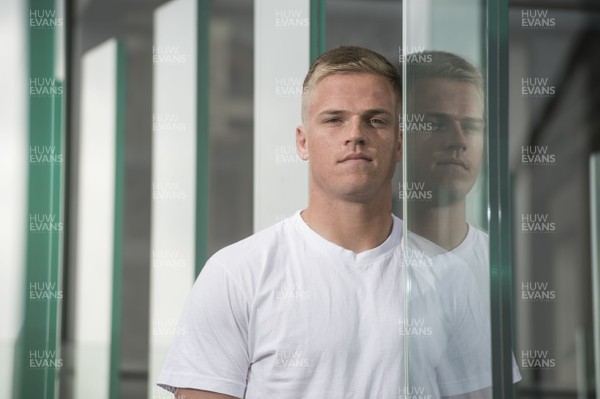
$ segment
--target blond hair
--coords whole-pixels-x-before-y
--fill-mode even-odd
[[[396,100],[399,105],[402,97],[401,78],[397,69],[383,56],[371,50],[356,46],[339,46],[324,53],[315,60],[304,80],[302,95],[302,119],[305,120],[309,94],[313,89],[315,85],[328,76],[336,74],[370,73],[382,76],[389,81],[396,96]]]

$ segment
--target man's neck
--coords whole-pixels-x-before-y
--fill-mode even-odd
[[[366,203],[349,201],[333,200],[311,193],[308,207],[300,214],[310,228],[329,241],[339,246],[357,253],[363,252],[381,245],[387,239],[391,232],[393,224],[391,213],[391,195],[387,196],[383,195]]]
[[[466,205],[464,200],[445,206],[429,206],[426,204],[414,204],[409,211],[408,224],[409,230],[433,242],[446,250],[452,250],[459,246],[466,236],[468,232],[468,226],[466,222]]]

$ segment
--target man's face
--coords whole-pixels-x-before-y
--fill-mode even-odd
[[[296,142],[298,151],[301,157],[310,160],[311,190],[317,190],[321,193],[332,198],[363,202],[372,199],[378,195],[390,195],[392,178],[396,162],[400,161],[401,149],[397,119],[397,106],[396,97],[391,85],[383,76],[368,73],[336,74],[328,76],[317,83],[308,95],[303,124],[296,129]]]
[[[411,181],[418,184],[424,183],[424,190],[431,190],[436,205],[444,205],[463,200],[476,182],[481,163],[484,141],[483,98],[472,83],[440,78],[417,80],[414,84],[414,89],[407,116],[407,130],[405,139],[407,147],[409,176]],[[422,121],[426,123],[426,128],[410,131],[411,122]]]

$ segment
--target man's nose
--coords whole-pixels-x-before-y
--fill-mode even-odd
[[[466,133],[459,121],[454,121],[449,124],[448,130],[446,133],[446,145],[448,149],[455,150],[459,150],[466,151],[468,142]]]
[[[359,118],[352,118],[349,122],[348,131],[346,139],[346,144],[353,143],[362,145],[366,144],[365,127],[362,122]]]

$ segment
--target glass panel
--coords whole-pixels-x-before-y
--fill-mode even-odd
[[[489,0],[487,6],[487,79],[487,120],[488,146],[489,192],[489,204],[488,213],[490,237],[490,264],[491,320],[493,387],[494,397],[512,397],[514,392],[515,368],[513,363],[511,286],[512,276],[510,245],[510,183],[508,169],[508,137],[506,133],[508,121],[507,90],[506,83],[508,74],[507,59],[507,3],[495,0]]]
[[[113,329],[119,330],[113,320],[115,302],[114,291],[120,286],[114,282],[120,278],[119,270],[114,274],[115,250],[115,202],[117,186],[117,150],[123,144],[118,142],[118,88],[117,84],[119,63],[124,61],[118,57],[118,43],[114,38],[85,53],[82,62],[82,84],[81,107],[79,193],[77,252],[76,257],[76,294],[74,354],[75,358],[74,397],[109,398],[110,385],[112,334]],[[120,306],[118,299],[116,306]]]
[[[584,3],[551,2],[532,7],[516,4],[510,8],[509,18],[510,38],[509,54],[510,66],[510,170],[513,181],[512,243],[515,274],[513,285],[516,326],[516,355],[524,378],[518,387],[519,396],[525,398],[576,397],[591,397],[594,390],[594,354],[592,342],[593,311],[592,256],[596,242],[590,238],[591,224],[595,222],[590,213],[590,196],[597,183],[597,175],[590,180],[589,157],[599,150],[597,116],[600,83],[597,73],[599,65],[598,31],[600,12]]]
[[[208,255],[210,256],[225,246],[249,236],[253,232],[254,150],[253,140],[254,108],[253,104],[254,90],[254,27],[253,0],[238,0],[233,3],[211,1],[210,32],[210,82],[209,86],[210,110],[209,145],[210,153],[208,169],[210,173],[208,193],[209,213]],[[197,259],[197,263],[204,264],[205,259]]]
[[[186,332],[177,328],[178,319],[195,277],[196,181],[196,122],[197,42],[196,37],[197,15],[197,2],[193,0],[176,0],[159,7],[154,13],[153,80],[152,222],[150,313],[150,373],[148,383],[148,398],[168,397],[168,393],[154,385],[173,337]],[[208,194],[200,191],[199,196]]]
[[[399,51],[402,41],[402,1],[361,1],[329,0],[327,4],[327,50],[340,45],[356,45],[368,48],[383,55],[394,65],[398,65]]]
[[[309,67],[309,0],[296,1],[266,0],[255,2],[255,44],[254,60],[255,64],[254,153],[254,230],[258,231],[293,214],[297,210],[306,207],[308,194],[308,168],[297,155],[294,130],[301,122],[299,110],[301,102],[302,84]]]
[[[63,366],[62,354],[60,344],[60,311],[63,299],[62,280],[62,255],[64,227],[63,197],[64,189],[63,175],[65,159],[63,127],[63,85],[61,79],[65,77],[58,54],[62,51],[61,32],[64,22],[64,16],[61,12],[60,2],[29,1],[25,12],[27,25],[22,27],[26,29],[28,40],[26,46],[29,65],[24,69],[28,72],[28,130],[29,146],[27,151],[19,154],[28,156],[28,197],[26,201],[28,208],[27,222],[24,291],[23,300],[23,319],[20,325],[19,337],[14,358],[13,397],[54,397],[58,389],[58,376]]]
[[[112,292],[118,299],[112,302],[111,317],[110,370],[110,396],[145,398],[147,393],[149,322],[151,199],[152,187],[151,174],[152,126],[152,48],[153,40],[152,17],[158,2],[116,2],[77,0],[68,8],[72,22],[66,36],[69,44],[68,87],[70,93],[68,135],[70,141],[69,154],[73,166],[69,168],[69,215],[67,272],[65,280],[66,298],[63,339],[66,349],[71,349],[65,356],[67,364],[62,382],[61,398],[77,398],[79,394],[74,392],[73,378],[77,378],[78,370],[73,368],[76,357],[74,346],[76,331],[79,327],[77,304],[78,261],[79,245],[77,228],[81,223],[78,212],[81,163],[87,161],[79,153],[83,110],[82,91],[82,57],[110,38],[119,37],[119,50],[126,53],[121,59],[127,61],[127,68],[119,63],[121,83],[117,83],[119,93],[112,101],[119,101],[116,118],[122,129],[121,145],[116,146],[116,162],[123,167],[116,170],[115,182],[114,217],[120,221],[114,224],[114,267],[118,272],[114,274]]]
[[[409,1],[403,2],[403,34],[399,57],[403,70],[403,108],[401,118],[401,128],[403,132],[403,159],[399,184],[395,189],[406,231],[404,246],[406,267],[407,313],[400,319],[400,334],[406,339],[407,383],[402,393],[403,397],[442,397],[478,392],[489,396],[492,383],[490,312],[490,246],[487,228],[487,168],[486,93],[484,87],[483,57],[486,53],[482,16],[485,10],[480,0]]]

